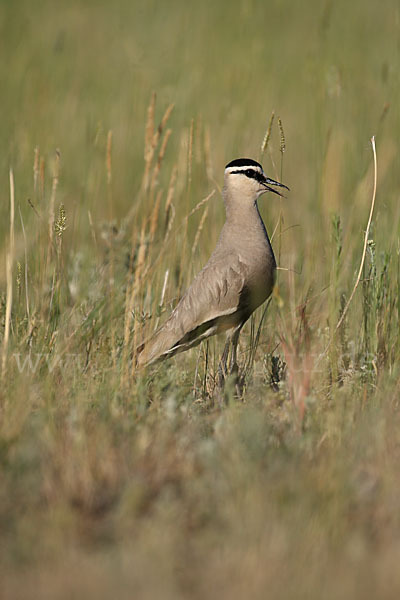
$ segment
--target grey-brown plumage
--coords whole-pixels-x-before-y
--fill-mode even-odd
[[[253,311],[269,297],[274,287],[276,263],[271,245],[257,206],[257,198],[267,191],[278,192],[269,185],[286,186],[266,177],[260,164],[250,159],[237,159],[226,165],[223,195],[226,211],[226,220],[215,249],[206,265],[196,277],[166,322],[143,344],[137,350],[138,366],[146,365],[189,349],[211,335],[226,332],[228,339],[221,362],[224,374],[230,346],[232,345],[231,365],[236,365],[236,348],[240,330]]]

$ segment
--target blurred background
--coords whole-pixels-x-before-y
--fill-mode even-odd
[[[85,596],[130,598],[133,585],[141,598],[265,598],[266,588],[277,598],[399,597],[398,438],[400,275],[400,161],[400,6],[398,0],[305,0],[160,1],[104,0],[3,0],[0,4],[0,193],[0,297],[2,369],[0,448],[0,571],[8,597],[68,598]],[[259,203],[281,270],[254,361],[254,376],[240,401],[228,389],[225,412],[215,401],[212,381],[219,343],[185,354],[139,380],[129,378],[128,350],[163,319],[212,250],[225,218],[220,193],[225,164],[241,156],[261,161],[267,174],[291,187],[287,199],[263,196]],[[377,139],[378,191],[362,280],[343,326],[316,374],[304,375],[332,337],[355,282],[373,191],[372,135]],[[10,167],[15,185],[15,247],[12,253],[13,308],[7,318],[10,284],[6,277],[6,256],[10,254]],[[240,358],[246,359],[261,312],[244,333]],[[23,372],[15,361],[7,362],[17,352],[22,359],[39,356],[37,369]],[[78,356],[80,362],[57,363],[59,357]],[[9,341],[4,342],[7,319],[10,327]]]
[[[281,118],[286,138],[283,176],[293,189],[290,213],[295,218],[311,208],[318,213],[354,207],[355,178],[360,178],[370,162],[369,137],[376,135],[382,162],[381,193],[390,202],[390,192],[399,182],[398,170],[393,167],[399,121],[399,22],[398,5],[395,1],[354,3],[350,8],[345,1],[308,2],[304,5],[283,0],[185,3],[175,0],[167,3],[155,2],[58,2],[38,1],[35,6],[25,1],[1,3],[1,64],[3,130],[1,160],[2,190],[7,190],[8,166],[14,167],[18,197],[23,209],[31,191],[34,148],[38,147],[47,164],[58,147],[62,155],[62,176],[59,190],[67,203],[88,206],[102,217],[106,208],[99,175],[104,159],[107,131],[113,131],[113,191],[115,216],[122,217],[134,201],[143,170],[143,142],[147,108],[152,92],[156,91],[158,119],[171,102],[176,106],[168,124],[173,130],[165,160],[172,166],[179,156],[181,137],[194,119],[195,169],[198,177],[205,177],[203,146],[205,131],[209,137],[211,169],[221,185],[224,165],[236,156],[260,157],[260,147],[272,110]],[[279,137],[271,141],[276,167],[280,172]],[[275,171],[267,155],[264,161],[267,172]],[[6,222],[7,206],[2,202],[2,222]]]

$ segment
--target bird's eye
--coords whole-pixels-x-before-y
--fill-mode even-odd
[[[253,171],[249,169],[245,171],[246,175],[246,176],[251,177],[252,177],[253,173]]]

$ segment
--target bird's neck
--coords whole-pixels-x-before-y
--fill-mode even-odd
[[[241,198],[237,199],[238,200],[230,198],[229,202],[225,201],[226,219],[226,223],[231,227],[238,228],[242,230],[247,229],[257,229],[261,228],[266,235],[265,227],[259,211],[256,201]]]
[[[241,197],[235,198],[231,195],[228,202],[225,196],[226,220],[221,236],[225,244],[231,245],[233,239],[235,247],[243,252],[250,248],[252,253],[256,252],[258,248],[263,253],[267,248],[267,252],[272,257],[272,261],[275,265],[275,260],[272,247],[263,221],[260,214],[256,201]]]

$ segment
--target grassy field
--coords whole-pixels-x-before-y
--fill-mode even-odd
[[[2,132],[0,147],[0,598],[234,599],[396,599],[400,597],[400,164],[400,10],[398,2],[254,0],[210,2],[104,0],[13,2],[0,3],[0,64]],[[225,163],[242,155],[261,160],[267,174],[292,188],[286,200],[264,195],[259,204],[279,263],[278,284],[266,313],[260,308],[242,332],[239,357],[245,384],[240,398],[229,380],[222,398],[214,382],[223,340],[217,339],[137,374],[130,363],[130,351],[165,318],[212,250],[225,218],[220,194]],[[377,194],[371,229],[366,232],[374,185],[373,135],[377,141]]]

